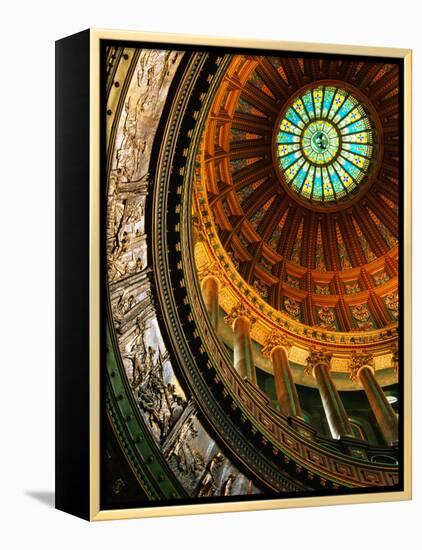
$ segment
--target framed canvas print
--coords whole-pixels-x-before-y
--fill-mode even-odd
[[[56,507],[90,520],[407,499],[411,497],[411,54],[409,50],[299,43],[267,42],[96,30],[89,30],[56,42],[57,331],[56,336]]]

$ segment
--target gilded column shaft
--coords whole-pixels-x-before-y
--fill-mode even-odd
[[[204,278],[202,282],[202,291],[204,300],[212,325],[216,332],[218,332],[219,316],[219,280],[213,276],[209,276]]]
[[[393,409],[387,399],[382,389],[376,379],[373,369],[369,366],[365,365],[359,369],[357,375],[365,391],[370,405],[382,433],[384,438],[388,445],[392,445],[398,441],[398,419]]]
[[[277,399],[279,404],[281,413],[286,415],[303,417],[300,404],[296,389],[289,364],[287,350],[281,346],[275,346],[271,352],[271,358],[274,374]]]
[[[332,379],[328,365],[321,363],[317,363],[313,369],[313,373],[317,381],[324,409],[333,439],[334,438],[338,439],[342,436],[353,436],[353,432],[342,402]]]
[[[250,335],[251,322],[247,317],[241,316],[235,319],[233,323],[234,341],[234,366],[241,376],[247,378],[254,384],[256,384],[256,374],[253,357],[252,345]]]

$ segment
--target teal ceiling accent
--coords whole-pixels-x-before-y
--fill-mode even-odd
[[[302,198],[319,203],[336,203],[356,193],[369,170],[373,156],[374,130],[363,105],[349,91],[332,86],[319,85],[307,90],[291,101],[280,122],[276,139],[276,156],[279,168],[287,185]]]

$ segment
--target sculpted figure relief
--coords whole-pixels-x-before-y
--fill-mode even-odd
[[[178,394],[174,384],[165,383],[164,379],[163,366],[166,360],[165,355],[160,351],[145,343],[145,335],[148,328],[143,320],[138,317],[134,336],[130,345],[130,352],[124,357],[131,362],[132,372],[130,382],[140,407],[145,413],[151,429],[160,441],[164,439],[183,411],[185,406],[185,400]]]
[[[221,466],[224,460],[224,455],[219,451],[210,461],[207,465],[205,470],[200,480],[198,488],[197,497],[208,497],[212,496],[216,494],[217,486],[216,475],[217,477],[217,471]]]
[[[163,377],[163,355],[149,347],[147,351],[142,358],[137,357],[134,364],[135,374],[132,384],[133,389],[136,390],[136,395],[141,408],[146,412],[149,423],[153,431],[158,433],[158,440],[163,441],[170,429],[180,415],[184,407],[185,403],[183,399],[177,395],[175,386],[171,384],[165,384]]]
[[[204,468],[204,462],[202,456],[195,450],[191,447],[190,442],[198,436],[198,431],[195,427],[193,417],[190,417],[182,426],[171,447],[168,454],[169,459],[173,457],[176,459],[177,466],[180,472],[187,474],[192,473],[195,477]]]
[[[227,478],[224,480],[222,484],[221,495],[226,496],[230,496],[232,493],[232,489],[235,482],[237,478],[237,474],[229,474]]]

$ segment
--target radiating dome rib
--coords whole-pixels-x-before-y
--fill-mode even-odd
[[[349,305],[351,296],[359,295],[364,307],[374,308],[373,323],[380,327],[390,319],[381,296],[372,297],[373,277],[384,268],[396,278],[395,256],[389,252],[397,245],[398,159],[397,136],[398,124],[397,74],[389,65],[289,57],[235,57],[227,84],[227,93],[219,95],[211,110],[222,127],[215,142],[208,150],[207,162],[214,162],[218,170],[207,172],[219,182],[208,197],[222,244],[235,262],[241,276],[261,298],[280,311],[285,311],[285,298],[300,290],[299,306],[301,323],[320,326],[318,304],[321,296],[331,304],[329,312],[321,311],[326,323],[334,316],[335,321],[330,330],[353,330],[357,326]],[[287,181],[284,176],[290,169],[292,177]],[[378,97],[375,108],[370,97]]]

